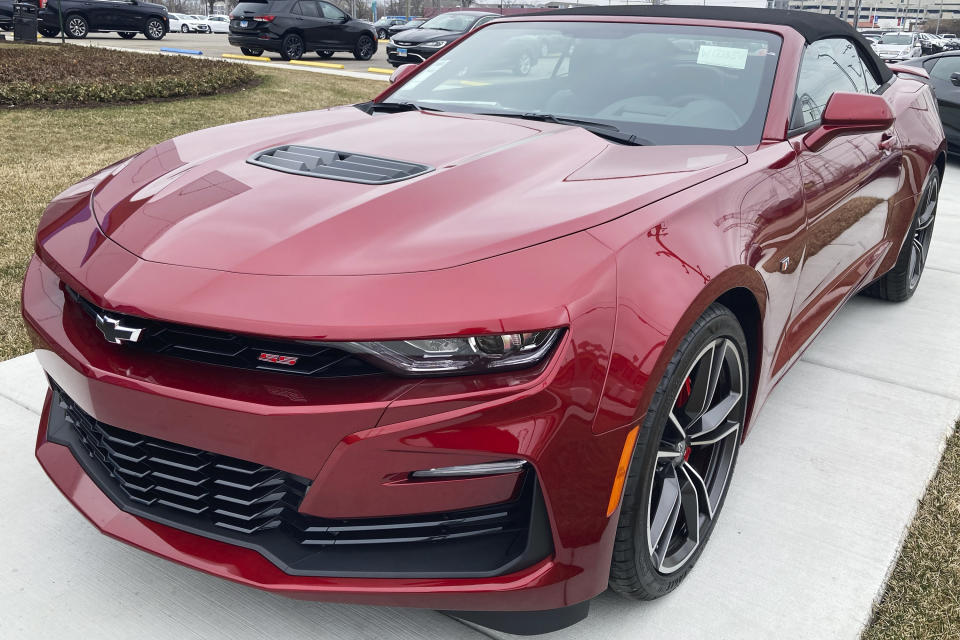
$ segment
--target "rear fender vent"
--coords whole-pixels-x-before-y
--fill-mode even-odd
[[[434,170],[430,166],[421,164],[311,147],[292,145],[286,145],[259,152],[247,160],[251,164],[298,175],[368,184],[386,184],[412,178]]]

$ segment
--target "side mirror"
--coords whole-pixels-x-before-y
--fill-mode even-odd
[[[413,64],[404,64],[397,68],[390,77],[389,82],[392,84],[397,83],[413,73],[417,69],[417,65]]]
[[[829,99],[821,117],[821,125],[806,135],[803,140],[806,147],[816,152],[837,136],[886,130],[893,125],[894,117],[887,102],[882,96],[871,94],[836,92]]]
[[[955,72],[950,75],[950,79],[951,83],[955,86],[960,86],[960,72]]]

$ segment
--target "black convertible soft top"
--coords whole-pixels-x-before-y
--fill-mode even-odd
[[[853,41],[864,58],[872,63],[881,83],[885,83],[892,77],[892,73],[873,50],[868,41],[848,23],[831,15],[800,11],[789,10],[735,7],[685,5],[629,6],[598,6],[578,7],[531,14],[524,16],[560,16],[564,15],[653,17],[712,20],[781,25],[789,27],[800,33],[808,43],[827,38],[841,37]]]

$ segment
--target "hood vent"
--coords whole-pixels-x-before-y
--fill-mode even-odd
[[[412,178],[433,170],[431,166],[333,150],[293,145],[286,145],[259,152],[247,161],[252,164],[276,170],[299,175],[367,184],[386,184]]]

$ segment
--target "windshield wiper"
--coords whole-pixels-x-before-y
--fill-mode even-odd
[[[634,134],[624,132],[612,124],[589,120],[565,117],[546,113],[534,112],[523,113],[511,112],[492,112],[478,115],[482,115],[508,117],[545,122],[556,124],[581,127],[601,137],[623,144],[635,146],[644,146],[654,144],[650,141],[639,137]]]
[[[378,110],[386,110],[397,113],[407,111],[425,111],[442,112],[442,110],[437,108],[423,106],[410,101],[387,102],[369,102],[353,105],[368,114]]]

